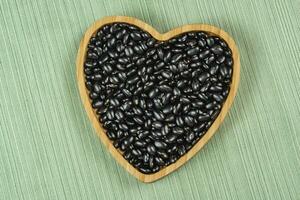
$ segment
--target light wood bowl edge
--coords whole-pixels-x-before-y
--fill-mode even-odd
[[[165,176],[179,168],[197,153],[209,140],[212,137],[223,121],[231,106],[236,95],[239,83],[240,75],[240,60],[239,53],[234,41],[225,31],[213,26],[205,24],[190,24],[175,28],[165,33],[160,33],[151,26],[140,20],[135,18],[124,16],[109,16],[98,20],[88,28],[81,41],[78,52],[76,61],[78,86],[81,99],[88,116],[93,125],[93,126],[101,140],[108,150],[117,161],[121,165],[131,174],[139,180],[143,182],[153,182]],[[232,79],[231,88],[227,98],[218,116],[212,125],[203,137],[183,156],[174,163],[153,174],[144,174],[140,172],[125,160],[119,151],[114,147],[112,143],[106,135],[102,126],[99,122],[96,114],[92,107],[85,85],[83,67],[88,43],[91,37],[99,28],[106,24],[113,23],[115,22],[122,22],[131,24],[141,28],[152,35],[155,39],[163,41],[185,32],[196,31],[204,31],[217,36],[225,40],[232,51],[232,54],[234,62]]]

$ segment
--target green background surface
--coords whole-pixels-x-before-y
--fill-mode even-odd
[[[300,199],[300,27],[300,2],[293,0],[242,0],[238,1],[156,0],[121,1],[73,0],[59,1],[47,0],[0,0],[0,199],[213,199],[294,199]],[[162,32],[187,23],[208,23],[222,28],[232,35],[239,47],[241,58],[241,81],[237,97],[229,114],[213,139],[189,162],[177,171],[163,179],[151,184],[145,184],[138,181],[119,166],[106,150],[96,135],[82,106],[77,88],[75,69],[75,59],[80,40],[88,26],[95,20],[108,15],[127,15],[142,19]]]

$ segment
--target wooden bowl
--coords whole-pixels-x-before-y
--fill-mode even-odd
[[[203,24],[191,24],[182,26],[165,33],[160,33],[151,26],[140,20],[131,17],[123,16],[109,16],[96,21],[91,27],[90,26],[84,35],[79,47],[77,58],[77,78],[80,95],[85,109],[95,129],[101,140],[115,159],[131,174],[139,180],[143,182],[153,182],[165,176],[179,168],[197,153],[209,140],[214,134],[224,119],[236,95],[239,82],[240,72],[240,66],[239,53],[234,41],[226,32],[214,26]],[[95,34],[98,29],[106,24],[114,23],[115,22],[122,22],[134,25],[151,34],[156,40],[164,41],[185,32],[196,31],[204,31],[211,35],[217,36],[225,40],[232,51],[232,56],[234,61],[232,79],[229,93],[218,116],[206,133],[186,154],[181,157],[174,163],[153,174],[144,174],[140,172],[124,159],[120,151],[115,148],[110,140],[105,133],[105,131],[100,123],[94,110],[91,105],[91,102],[89,98],[88,92],[85,86],[84,67],[84,63],[87,50],[87,46],[91,37]]]

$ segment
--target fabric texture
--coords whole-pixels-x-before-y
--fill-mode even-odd
[[[287,199],[300,199],[300,28],[300,0],[218,0],[214,1],[196,0],[138,0],[134,1],[128,0],[57,0],[0,0],[0,199],[150,199],[238,199]],[[108,15],[129,15],[143,20],[162,32],[187,23],[206,23],[220,27],[229,33],[237,43],[241,57],[241,80],[237,96],[229,113],[217,133],[197,155],[177,171],[154,183],[145,184],[138,181],[117,164],[101,143],[91,125],[81,103],[77,87],[75,59],[80,41],[85,31],[95,20]]]

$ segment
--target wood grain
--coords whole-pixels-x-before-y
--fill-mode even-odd
[[[131,174],[139,180],[143,182],[153,182],[163,177],[176,170],[195,155],[209,140],[215,133],[223,121],[231,106],[237,92],[240,76],[240,62],[239,53],[234,41],[225,31],[213,26],[205,24],[191,24],[182,26],[162,34],[157,31],[151,26],[142,21],[135,18],[124,16],[109,16],[96,21],[91,27],[90,26],[84,35],[79,47],[76,64],[77,66],[77,78],[80,95],[85,109],[95,129],[101,140],[115,159]],[[144,174],[140,172],[124,159],[120,151],[115,148],[105,133],[105,131],[99,122],[96,114],[92,107],[85,85],[83,68],[84,70],[84,63],[87,50],[87,46],[90,39],[96,32],[101,27],[106,24],[112,23],[114,22],[122,22],[134,25],[139,27],[145,31],[150,33],[156,40],[164,41],[185,32],[196,31],[205,31],[211,35],[215,35],[225,40],[232,51],[233,60],[234,60],[231,88],[227,98],[218,116],[212,125],[203,137],[183,156],[174,163],[153,174]]]

